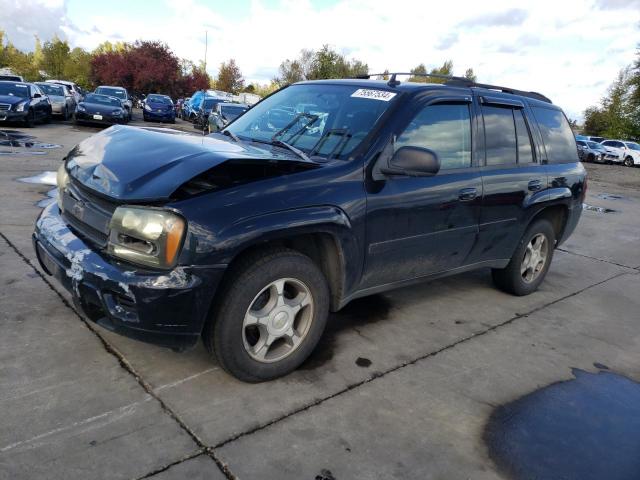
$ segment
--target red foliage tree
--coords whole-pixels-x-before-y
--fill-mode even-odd
[[[97,85],[107,85],[122,86],[126,88],[132,93],[140,94],[157,93],[174,96],[188,95],[197,90],[209,88],[209,78],[206,73],[196,68],[187,73],[181,73],[179,60],[166,44],[158,41],[137,41],[133,44],[127,45],[124,49],[95,54],[92,59],[91,66],[91,75],[93,83]]]

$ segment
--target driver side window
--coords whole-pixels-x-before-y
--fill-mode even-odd
[[[397,137],[394,147],[394,151],[405,146],[413,146],[427,148],[435,152],[440,160],[441,170],[471,167],[471,128],[469,106],[465,104],[439,104],[427,106],[418,113],[403,132]]]

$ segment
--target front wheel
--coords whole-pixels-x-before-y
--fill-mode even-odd
[[[518,296],[523,296],[535,292],[544,279],[551,263],[555,246],[555,232],[550,222],[541,218],[530,225],[521,239],[508,265],[503,269],[492,269],[492,275],[494,282],[500,289]]]
[[[287,374],[296,369],[314,350],[325,328],[329,307],[329,291],[325,277],[310,258],[293,250],[282,249],[247,257],[235,268],[218,297],[219,301],[203,331],[203,341],[208,351],[216,356],[220,364],[226,371],[242,381],[257,382],[273,379]]]
[[[24,120],[25,127],[30,128],[34,126],[36,120],[35,117],[35,112],[31,109],[30,108]]]
[[[624,161],[624,165],[628,167],[632,167],[634,166],[634,162],[632,157],[631,156],[627,156]]]

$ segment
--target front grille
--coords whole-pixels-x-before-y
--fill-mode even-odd
[[[62,196],[63,208],[63,218],[73,231],[82,238],[101,248],[106,247],[109,233],[109,223],[117,205],[94,195],[89,192],[84,188],[74,183],[70,183],[64,191]]]
[[[0,104],[0,111],[6,111],[10,110],[11,105],[9,104]]]

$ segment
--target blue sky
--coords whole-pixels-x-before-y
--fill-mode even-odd
[[[636,47],[640,42],[640,0],[541,0],[522,2],[503,0],[429,2],[424,0],[252,0],[149,0],[0,0],[0,27],[14,44],[23,49],[32,49],[34,34],[45,40],[57,35],[67,39],[71,45],[91,49],[104,41],[160,40],[166,42],[178,56],[198,62],[204,58],[204,33],[208,30],[209,44],[207,62],[209,73],[215,75],[220,63],[234,57],[248,81],[267,82],[276,75],[281,60],[296,57],[302,48],[318,49],[325,43],[345,54],[367,62],[371,71],[393,70],[405,71],[422,62],[430,68],[452,59],[456,74],[462,74],[468,66],[474,69],[480,81],[542,92],[564,108],[571,117],[580,117],[583,110],[600,99],[620,69],[633,61]]]

